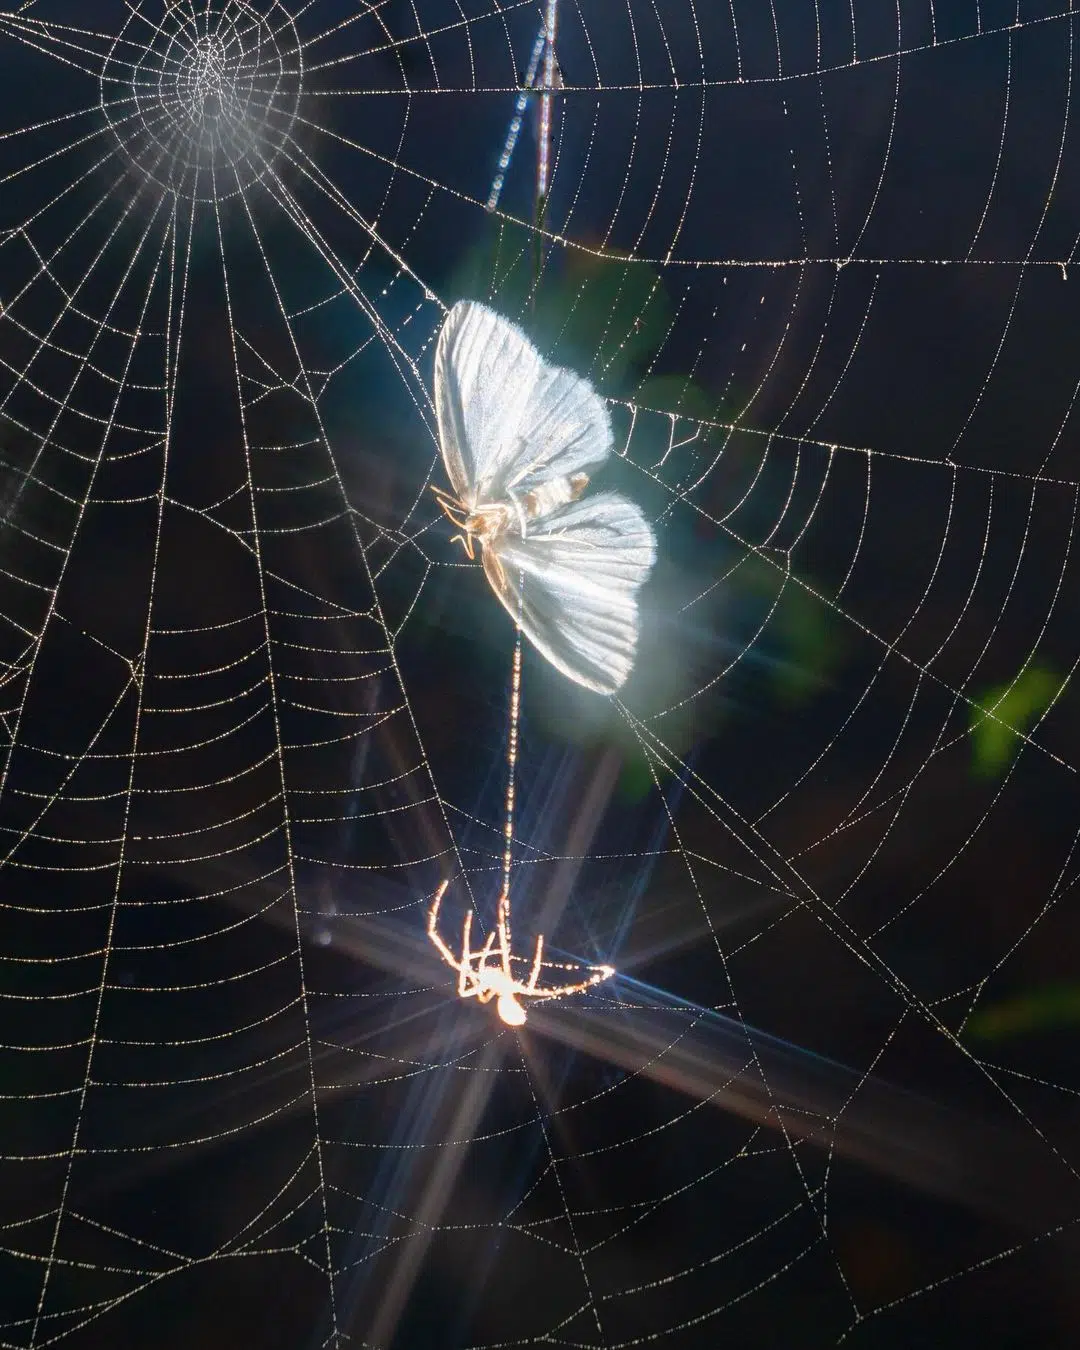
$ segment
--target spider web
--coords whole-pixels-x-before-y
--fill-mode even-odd
[[[217,0],[54,2],[0,14],[0,501],[0,907],[0,1346],[796,1345],[1073,1344],[1080,1316],[1070,1284],[1076,1257],[1076,723],[1067,692],[1076,660],[1074,256],[1080,239],[1072,13],[1042,4],[723,6],[676,0],[561,1],[547,199],[537,202],[537,94],[492,210],[485,209],[542,16],[534,3]],[[428,486],[443,485],[429,396],[432,347],[447,306],[464,294],[489,300],[610,398],[620,450],[603,478],[643,504],[661,540],[636,671],[620,700],[598,701],[526,653],[512,885],[516,932],[620,973],[587,996],[534,1010],[519,1034],[455,993],[424,932],[430,898],[446,879],[449,939],[469,907],[488,926],[499,889],[511,624],[450,538]]]

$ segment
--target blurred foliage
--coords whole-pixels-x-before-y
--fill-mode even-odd
[[[1001,776],[1011,763],[1021,744],[1021,738],[1051,705],[1062,688],[1063,679],[1048,668],[1032,666],[1023,671],[1010,683],[992,688],[970,708],[970,728],[972,743],[973,770],[976,776],[989,779]]]
[[[676,375],[648,376],[640,382],[635,392],[635,401],[643,407],[660,411],[676,413],[684,417],[700,421],[716,420],[717,414],[716,402],[708,396],[700,386],[687,377]]]
[[[670,776],[670,772],[653,758],[647,757],[644,751],[639,747],[634,750],[627,747],[616,786],[616,795],[624,804],[633,805],[645,799],[655,787]]]
[[[780,700],[788,704],[801,704],[818,692],[829,679],[842,661],[844,648],[828,621],[828,612],[822,604],[797,584],[789,581],[785,587],[773,619],[785,656],[777,663],[772,678],[773,688]]]
[[[775,697],[787,705],[803,704],[829,683],[843,660],[846,648],[830,621],[830,610],[800,583],[796,572],[789,573],[751,556],[739,569],[743,587],[759,600],[754,622],[759,625],[768,615],[766,650],[770,653],[768,679]]]
[[[560,251],[538,264],[535,232],[494,217],[491,230],[461,260],[448,282],[449,296],[490,302],[497,295],[500,310],[510,315],[529,313],[529,335],[560,362],[587,373],[608,395],[630,395],[650,407],[704,418],[714,412],[714,402],[686,376],[647,376],[652,361],[663,346],[672,327],[674,308],[658,273],[647,264],[608,251],[598,255],[581,249]]]
[[[972,1013],[965,1025],[965,1035],[971,1039],[996,1040],[1035,1032],[1080,1026],[1080,985],[1059,983],[1045,986]]]

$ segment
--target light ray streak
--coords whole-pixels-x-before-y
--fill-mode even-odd
[[[492,211],[497,207],[505,179],[520,133],[547,40],[547,26],[546,21],[536,38],[523,84],[518,94],[503,150],[498,161],[496,173],[486,205],[487,211]]]
[[[609,985],[610,995],[574,1003],[548,1002],[531,1007],[527,1028],[514,1034],[554,1042],[760,1125],[852,1161],[919,1191],[1041,1234],[1075,1215],[1076,1178],[1047,1142],[1003,1116],[996,1122],[905,1089],[717,1011],[687,1001],[642,981],[617,973]],[[350,914],[344,909],[333,922],[335,948],[362,963],[428,986],[436,982],[434,955],[415,922],[385,914]],[[446,1033],[451,1042],[470,1030],[468,1021],[445,1019]],[[382,880],[387,909],[401,907],[399,887]],[[250,896],[236,896],[233,903],[250,904]],[[349,1091],[348,1082],[338,1082],[337,1091]],[[276,909],[264,917],[280,922]],[[430,1014],[444,1016],[433,1001]]]
[[[1076,1178],[1046,1141],[1030,1138],[1007,1119],[994,1122],[937,1102],[754,1027],[743,1021],[688,1002],[642,982],[618,974],[609,988],[627,1001],[623,1008],[538,1006],[528,1022],[531,1032],[736,1115],[865,1166],[914,1189],[1038,1233],[1070,1221],[1075,1212]]]
[[[615,997],[571,1004],[551,1002],[530,1008],[528,1028],[515,1034],[554,1042],[760,1125],[854,1162],[919,1191],[1041,1234],[1075,1215],[1076,1179],[1047,1143],[1004,1117],[995,1122],[905,1089],[724,1014],[681,999],[645,982],[617,974],[607,987]],[[343,946],[364,963],[428,982],[432,966],[420,931],[384,914],[341,919]]]
[[[1076,1178],[1048,1142],[1006,1117],[994,1122],[899,1087],[717,1011],[692,1004],[643,981],[616,974],[607,999],[536,1005],[519,1037],[558,1044],[746,1120],[854,1162],[913,1189],[1040,1234],[1075,1218]],[[330,917],[314,895],[299,897],[297,916],[306,941],[314,941],[319,929],[329,929],[330,945],[339,955],[408,982],[414,991],[394,1024],[403,1039],[392,1057],[385,1052],[346,1073],[321,1076],[320,1101],[354,1095],[367,1082],[384,1080],[390,1058],[425,1073],[435,1068],[426,1059],[429,1020],[439,1019],[443,1066],[479,1043],[499,1044],[498,1024],[445,1001],[440,963],[409,908],[415,904],[413,888],[365,875],[364,903],[382,907],[381,914],[351,909],[344,888]],[[310,1094],[289,1095],[296,1075],[287,1066],[269,1067],[225,1099],[245,1098],[250,1131],[310,1108]],[[342,1049],[362,1050],[370,1035],[345,1011],[320,1024],[315,1061],[328,1070],[340,1066]],[[217,894],[223,902],[277,926],[294,921],[266,899],[273,877]],[[182,1112],[189,1150],[219,1148],[234,1138],[217,1121]],[[118,1190],[161,1166],[157,1158],[133,1160],[110,1177],[105,1189]],[[219,865],[208,870],[207,885],[220,889],[232,874]],[[190,885],[192,871],[164,864],[152,870],[160,876],[182,875]]]

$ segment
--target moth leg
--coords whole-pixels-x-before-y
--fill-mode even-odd
[[[456,498],[434,485],[430,485],[430,489],[433,493],[440,508],[454,526],[458,529],[459,533],[451,537],[451,544],[461,542],[470,561],[476,560],[472,541],[474,532],[472,527],[476,514],[470,515],[465,505]]]
[[[501,595],[506,594],[508,590],[506,575],[501,561],[493,549],[484,549],[484,556],[485,571],[489,573],[489,579],[497,593]]]
[[[475,560],[474,547],[472,541],[472,532],[470,531],[464,534],[460,533],[451,537],[450,543],[452,544],[460,541],[470,561]]]
[[[467,508],[457,499],[436,486],[431,484],[430,488],[440,508],[453,524],[460,529],[465,529],[468,517]]]

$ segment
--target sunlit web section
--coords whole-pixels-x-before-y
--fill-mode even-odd
[[[524,123],[531,94],[538,99],[540,107],[537,130],[536,196],[539,205],[546,200],[550,177],[552,137],[552,92],[563,85],[556,54],[557,0],[547,0],[544,21],[534,42],[520,93],[517,97],[486,205],[491,212],[498,204],[507,173]]]
[[[192,0],[93,5],[54,0],[0,13],[0,1191],[0,1343],[7,1345],[483,1346],[948,1345],[978,1324],[1026,1346],[1076,1342],[1075,1304],[1062,1291],[1079,1207],[1076,1174],[1076,466],[1074,18],[1050,7],[721,6],[662,0],[586,4]],[[429,402],[432,350],[445,308],[465,294],[489,301],[610,399],[618,449],[605,481],[643,504],[662,541],[638,668],[621,704],[589,698],[526,653],[512,856],[507,864],[503,798],[514,627],[451,542],[429,486],[445,488]],[[527,984],[539,935],[551,967],[620,971],[575,997],[535,1003],[519,1033],[467,998],[427,935],[430,904],[446,883],[442,930],[495,953],[505,884],[513,895],[514,978]],[[491,211],[492,176],[524,89],[532,103]]]
[[[242,0],[209,5],[194,3],[169,5],[165,14],[151,18],[151,6],[133,6],[124,27],[111,45],[100,76],[101,108],[121,149],[137,173],[180,195],[209,202],[248,189],[270,172],[292,136],[303,87],[304,49],[295,22],[280,4],[265,6],[265,14]],[[55,35],[60,48],[65,37]]]

